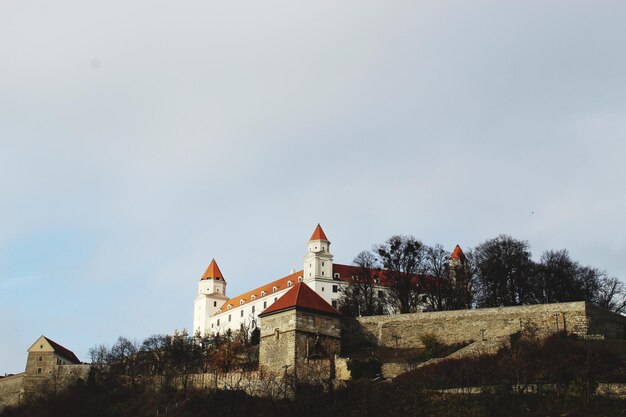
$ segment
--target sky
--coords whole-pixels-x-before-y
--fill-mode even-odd
[[[41,333],[72,350],[86,362],[90,346],[112,343],[121,335],[135,340],[191,326],[197,283],[212,257],[217,260],[232,296],[301,268],[308,238],[319,221],[331,241],[335,262],[349,264],[356,254],[396,234],[411,234],[426,243],[469,248],[503,233],[528,241],[536,260],[547,249],[568,249],[573,258],[626,280],[626,195],[623,184],[626,177],[626,3],[622,1],[424,1],[191,1],[60,1],[3,0],[0,9],[0,374],[22,372],[29,347]]]

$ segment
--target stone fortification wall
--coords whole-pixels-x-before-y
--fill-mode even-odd
[[[342,345],[348,350],[355,347],[366,345],[396,348],[407,348],[422,347],[420,336],[429,333],[433,334],[443,342],[449,344],[467,341],[476,341],[502,339],[523,329],[535,329],[541,335],[547,335],[559,331],[565,331],[585,337],[618,337],[623,330],[622,321],[626,321],[624,317],[590,306],[584,302],[549,304],[450,311],[364,317],[344,320]]]
[[[587,304],[588,330],[589,336],[598,335],[608,339],[626,339],[626,316],[613,313],[598,307],[591,304]]]
[[[0,412],[6,406],[15,406],[19,404],[20,400],[20,395],[22,391],[23,383],[25,375],[26,374],[22,373],[0,379]]]
[[[304,365],[309,366],[309,359],[315,356],[319,358],[330,358],[341,351],[341,322],[339,318],[322,315],[294,309],[263,317],[260,324],[260,332],[259,363],[264,370],[272,372],[282,372],[286,365],[291,369]]]
[[[341,319],[302,312],[298,312],[296,318],[296,348],[295,355],[297,364],[301,365],[306,363],[308,358],[315,355],[322,355],[319,357],[328,358],[340,353],[341,347]]]
[[[45,375],[27,375],[23,384],[24,391],[26,396],[46,395],[50,393],[54,393],[62,390],[69,385],[80,380],[86,380],[90,369],[90,365],[82,364],[77,365],[56,365]]]
[[[279,370],[285,365],[294,366],[295,362],[296,338],[296,310],[267,316],[262,318],[260,325],[260,334],[259,363],[266,369],[274,371]]]
[[[46,368],[46,373],[37,374],[35,368],[35,374],[23,373],[13,376],[0,379],[0,410],[6,406],[10,406],[17,405],[20,400],[25,398],[50,394],[64,389],[69,385],[81,379],[86,380],[89,373],[90,365],[54,365],[56,366]],[[35,360],[38,364],[42,362],[36,358]]]

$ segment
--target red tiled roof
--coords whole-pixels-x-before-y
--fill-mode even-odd
[[[341,314],[337,310],[330,305],[312,289],[307,284],[299,282],[290,290],[286,293],[278,300],[259,315],[262,316],[293,308],[319,312],[336,316]]]
[[[271,295],[273,293],[289,288],[289,282],[291,281],[292,285],[298,282],[298,278],[303,276],[303,270],[300,270],[284,277],[247,292],[245,293],[229,299],[224,303],[222,307],[215,315],[221,314],[226,311],[229,304],[234,308],[248,303],[252,301],[252,296],[255,296],[256,300],[262,297]]]
[[[455,248],[450,257],[452,259],[464,259],[465,257],[465,256],[462,250],[458,244],[457,244]]]
[[[73,352],[59,344],[44,336],[44,339],[51,345],[54,350],[58,355],[63,357],[76,364],[80,364],[80,361]]]
[[[289,288],[289,280],[293,285],[299,282],[299,278],[303,276],[303,270],[300,270],[277,280],[271,282],[247,292],[231,298],[227,299],[219,310],[215,314],[215,316],[224,313],[228,311],[228,304],[235,308],[244,305],[261,298],[270,296],[274,293]],[[332,278],[336,280],[350,282],[354,281],[354,277],[358,276],[362,272],[362,268],[357,266],[338,264],[334,263]],[[387,271],[383,269],[372,269],[372,276],[376,284],[385,287],[389,287],[392,283]],[[419,279],[428,280],[433,278],[425,275],[416,275],[414,279]],[[252,300],[252,296],[255,296],[255,300]],[[273,290],[276,286],[276,291]],[[334,278],[338,275],[338,278]]]
[[[315,240],[323,240],[328,241],[327,237],[326,236],[319,223],[318,224],[313,233],[310,239],[309,238],[310,241]]]
[[[213,259],[207,268],[202,277],[201,280],[211,279],[224,280],[224,278],[215,260],[216,259]]]

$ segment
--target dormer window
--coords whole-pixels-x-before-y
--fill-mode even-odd
[[[256,295],[252,295],[251,298],[251,300],[254,300],[252,301],[256,300]]]
[[[261,294],[262,298],[263,297],[266,295],[266,291],[262,291]]]
[[[303,277],[301,276],[298,277],[298,282],[302,282],[303,281]]]
[[[287,284],[289,288],[290,287],[292,286],[292,281],[291,280],[289,281],[288,282]]]
[[[245,301],[242,299],[240,301],[240,305],[243,305]]]
[[[336,279],[340,279],[340,274],[338,273],[334,273],[333,277]]]
[[[232,304],[228,304],[227,308],[228,310],[232,309]]]
[[[276,292],[278,288],[275,286],[273,286],[272,291],[275,292]]]

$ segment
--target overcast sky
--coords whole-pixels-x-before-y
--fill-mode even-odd
[[[68,347],[86,362],[91,345],[114,343],[119,334],[135,339],[192,326],[192,303],[201,274],[214,256],[224,274],[232,296],[301,268],[307,240],[319,221],[331,241],[336,263],[350,263],[355,254],[395,234],[413,234],[426,243],[469,248],[502,232],[530,242],[535,259],[545,250],[567,248],[575,259],[626,279],[626,192],[626,3],[622,1],[314,1],[51,1],[3,0],[0,7],[0,374],[24,370],[27,349],[41,333]]]

